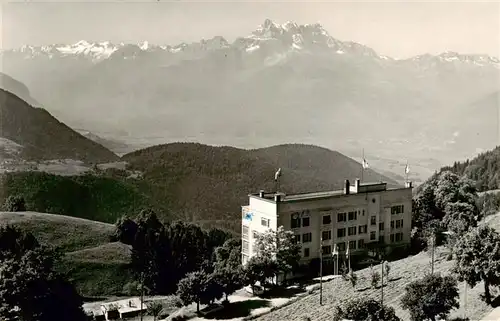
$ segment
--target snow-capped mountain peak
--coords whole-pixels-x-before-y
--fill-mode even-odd
[[[149,52],[157,54],[188,54],[208,52],[219,50],[237,50],[250,55],[257,53],[262,53],[266,56],[271,57],[275,55],[285,57],[292,53],[321,53],[329,55],[350,55],[387,62],[399,60],[377,54],[373,49],[358,43],[350,41],[341,41],[332,37],[329,33],[320,23],[302,24],[292,21],[287,21],[282,24],[267,19],[247,36],[238,38],[230,44],[223,36],[218,36],[192,43],[182,43],[175,45],[155,45],[146,40],[135,44],[123,43],[113,43],[109,41],[92,42],[85,40],[80,40],[73,44],[56,44],[44,46],[36,46],[26,45],[14,50],[1,50],[0,55],[14,53],[23,59],[64,57],[79,57],[87,59],[93,62],[98,62],[109,58],[116,59],[125,59],[142,56],[140,52]],[[442,63],[447,64],[460,63],[478,66],[491,66],[500,67],[500,62],[498,58],[485,55],[465,55],[450,51],[435,55],[424,54],[408,59],[401,59],[401,61],[426,66],[431,66]]]
[[[81,40],[71,45],[54,46],[56,50],[65,55],[81,55],[90,56],[94,59],[101,59],[108,58],[112,53],[118,49],[116,46],[107,41],[96,43],[91,43],[85,40]]]

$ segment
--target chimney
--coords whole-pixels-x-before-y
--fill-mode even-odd
[[[345,195],[349,195],[350,193],[350,184],[349,180],[345,180],[344,189],[344,193]]]
[[[355,190],[357,194],[359,191],[360,184],[360,180],[358,177],[355,181]]]
[[[282,195],[277,193],[276,195],[275,193],[274,200],[276,202],[280,202],[281,200]]]
[[[408,188],[412,188],[412,182],[410,181],[406,181],[405,183],[405,187]]]
[[[260,198],[264,198],[265,192],[264,190],[260,190],[259,192],[259,196]]]

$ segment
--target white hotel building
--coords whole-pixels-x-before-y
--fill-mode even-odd
[[[302,258],[303,262],[319,257],[320,242],[323,238],[322,253],[327,254],[332,254],[333,244],[337,244],[337,248],[341,254],[349,247],[349,251],[354,254],[358,251],[365,248],[368,243],[383,241],[389,247],[410,244],[412,201],[412,182],[406,182],[405,187],[395,188],[387,188],[387,183],[362,183],[357,178],[353,187],[347,179],[343,190],[287,195],[283,193],[266,193],[262,191],[256,194],[249,194],[249,205],[242,207],[242,263],[245,264],[249,258],[255,254],[253,246],[257,234],[270,229],[275,230],[281,225],[287,230],[293,231],[298,241],[302,246]]]

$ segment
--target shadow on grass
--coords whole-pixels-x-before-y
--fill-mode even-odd
[[[88,303],[94,302],[105,301],[109,298],[105,297],[87,297],[83,296],[82,299],[85,302],[90,302]]]
[[[277,288],[272,288],[261,295],[259,296],[266,299],[277,298],[291,298],[301,293],[305,293],[306,291],[305,289],[300,287],[296,288],[285,288],[275,287]]]
[[[220,310],[206,315],[205,318],[208,319],[217,319],[221,320],[228,319],[239,318],[249,316],[252,310],[260,308],[270,307],[271,305],[269,301],[256,299],[257,300],[251,300],[235,302],[230,303]]]
[[[498,297],[493,298],[491,302],[491,306],[494,308],[496,308],[500,306],[500,296],[496,296]],[[481,294],[481,299],[485,302],[486,302],[484,294],[485,293]]]

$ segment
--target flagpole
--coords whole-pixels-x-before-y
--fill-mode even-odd
[[[365,168],[365,162],[364,149],[363,147],[362,154],[362,166],[361,181],[363,181],[364,172]]]

